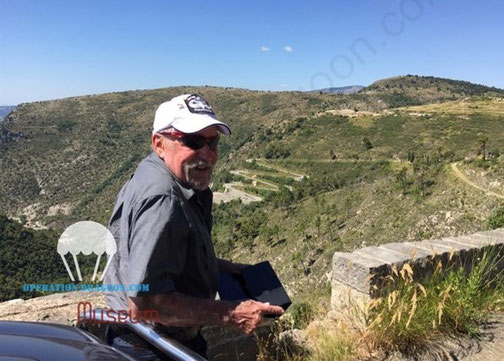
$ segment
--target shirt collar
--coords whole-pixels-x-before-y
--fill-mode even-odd
[[[173,180],[180,190],[183,196],[188,200],[193,197],[194,193],[195,195],[195,190],[192,189],[183,184],[172,172],[169,168],[159,156],[156,152],[152,151],[151,158],[155,164],[167,172],[167,173]]]

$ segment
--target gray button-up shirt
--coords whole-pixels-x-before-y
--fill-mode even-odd
[[[215,298],[218,281],[218,272],[217,261],[211,241],[212,210],[212,193],[210,189],[199,191],[187,188],[173,175],[157,153],[153,152],[140,162],[134,174],[119,192],[108,228],[115,237],[117,248],[105,277],[104,284],[126,284],[126,291],[106,291],[107,305],[116,310],[128,310],[127,296],[133,297],[175,291],[195,297],[211,299]],[[129,287],[136,284],[148,284],[148,292]]]

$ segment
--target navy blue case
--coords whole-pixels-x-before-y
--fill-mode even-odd
[[[290,306],[291,301],[276,274],[268,261],[266,261],[246,267],[238,274],[220,273],[219,286],[218,290],[221,300],[238,301],[247,299],[251,299],[262,302],[268,302],[273,305],[281,306],[285,310]]]

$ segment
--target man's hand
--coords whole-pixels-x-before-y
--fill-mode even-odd
[[[268,303],[263,303],[251,300],[240,302],[231,312],[229,322],[230,324],[239,328],[246,334],[252,333],[260,324],[264,315],[280,315],[284,313],[284,310],[278,306],[273,306]]]
[[[129,308],[135,316],[138,311],[145,310],[157,310],[159,317],[159,322],[167,326],[178,326],[182,327],[191,326],[216,325],[225,325],[234,326],[241,329],[244,333],[249,334],[257,328],[261,321],[264,315],[280,315],[284,313],[283,309],[278,306],[273,306],[268,303],[263,303],[251,300],[244,301],[236,305],[226,301],[222,301],[203,299],[185,295],[175,292],[170,292],[146,296],[129,298]]]

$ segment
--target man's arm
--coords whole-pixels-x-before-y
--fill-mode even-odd
[[[159,317],[159,322],[167,326],[180,326],[229,325],[241,329],[244,333],[249,334],[259,325],[262,319],[263,315],[268,314],[279,315],[283,314],[283,310],[280,306],[275,306],[251,300],[244,301],[237,304],[233,304],[228,302],[202,299],[181,294],[177,292],[165,293],[139,297],[128,297],[129,308],[136,319],[139,311],[148,310],[157,310]]]

